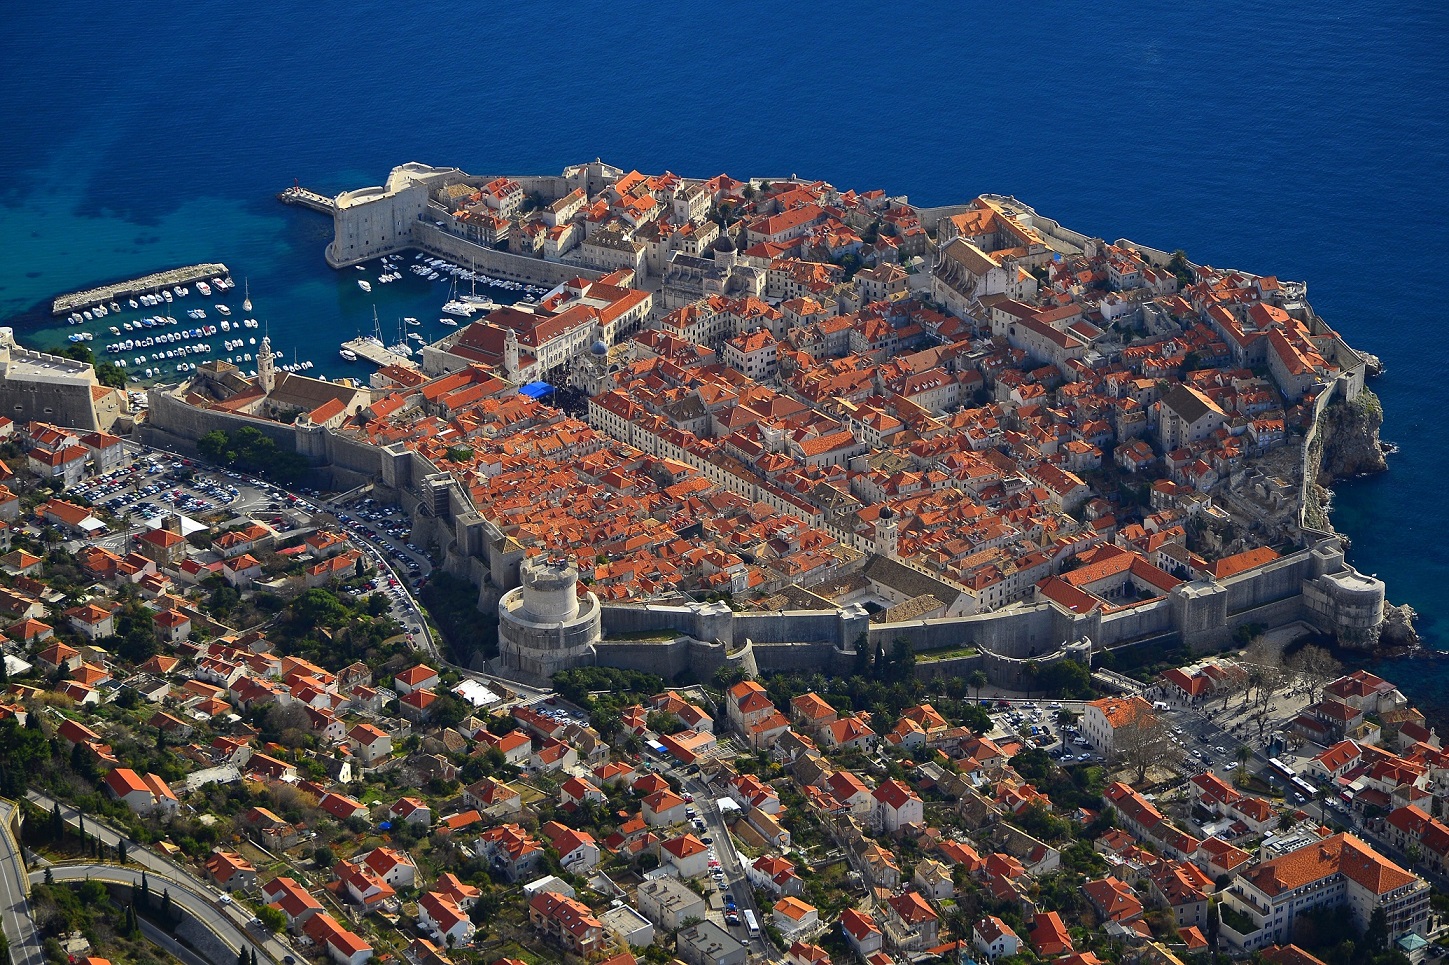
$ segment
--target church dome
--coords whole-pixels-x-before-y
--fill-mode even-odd
[[[601,340],[596,340],[590,348],[591,354],[601,357],[607,355],[608,349],[607,345]]]
[[[722,229],[718,237],[713,243],[711,247],[713,251],[724,253],[734,253],[737,249],[734,241],[727,229]]]

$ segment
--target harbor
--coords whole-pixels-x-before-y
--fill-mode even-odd
[[[52,315],[62,315],[135,295],[149,293],[216,277],[225,278],[231,275],[226,264],[208,263],[177,268],[74,293],[63,295],[55,299],[52,308]]]

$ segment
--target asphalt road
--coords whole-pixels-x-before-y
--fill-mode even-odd
[[[142,869],[155,878],[177,884],[200,899],[204,897],[214,919],[229,921],[235,937],[228,942],[233,949],[244,943],[249,948],[255,946],[259,953],[280,964],[287,955],[296,955],[295,951],[277,936],[251,936],[246,929],[252,915],[232,902],[224,903],[219,900],[219,893],[184,866],[163,857],[127,839],[129,860],[138,873]],[[122,836],[110,827],[87,816],[85,830],[113,849]],[[48,812],[57,802],[53,798],[31,789],[26,798]],[[79,815],[74,808],[62,802],[60,808],[62,817],[70,826],[79,826]],[[117,866],[100,866],[115,867],[122,872],[130,869]]]
[[[694,797],[693,805],[699,817],[704,820],[707,830],[703,835],[712,838],[711,851],[725,873],[718,891],[732,895],[743,920],[743,911],[751,910],[762,928],[758,939],[751,940],[745,925],[729,926],[722,919],[715,922],[743,943],[747,943],[751,955],[762,953],[772,961],[781,961],[778,950],[772,948],[763,930],[768,918],[755,902],[753,888],[746,876],[743,862],[735,848],[720,811],[715,803],[717,795],[700,777],[687,775],[673,768],[669,772],[681,781],[681,787]]]
[[[0,802],[0,821],[4,821],[5,829],[0,831],[0,897],[0,921],[9,944],[12,965],[42,965],[44,958],[28,899],[28,888],[18,844],[8,830],[11,813],[15,806],[7,802]]]
[[[56,865],[30,873],[31,884],[41,883],[47,869],[55,882],[94,880],[117,884],[139,886],[144,873],[148,877],[153,893],[159,893],[164,889],[169,892],[174,903],[199,922],[230,950],[233,957],[229,961],[217,962],[213,965],[231,965],[237,948],[254,949],[261,955],[265,951],[228,916],[215,906],[215,896],[205,889],[189,883],[158,875],[149,869],[103,864],[82,864],[78,865]]]

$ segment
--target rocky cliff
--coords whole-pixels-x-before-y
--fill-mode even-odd
[[[1382,408],[1377,396],[1366,388],[1354,402],[1332,404],[1324,411],[1321,424],[1322,448],[1318,481],[1319,485],[1330,486],[1335,480],[1387,470],[1387,466],[1379,436],[1382,419]]]

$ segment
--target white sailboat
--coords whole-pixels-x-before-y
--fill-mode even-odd
[[[497,307],[496,303],[487,295],[479,296],[476,291],[477,274],[476,269],[476,261],[475,259],[469,274],[472,286],[471,293],[461,297],[461,301],[470,306],[470,310],[467,314],[477,310],[490,311]]]
[[[246,312],[252,312],[252,304],[249,295],[249,280],[244,279],[244,290],[245,296],[243,304],[243,310]]]

